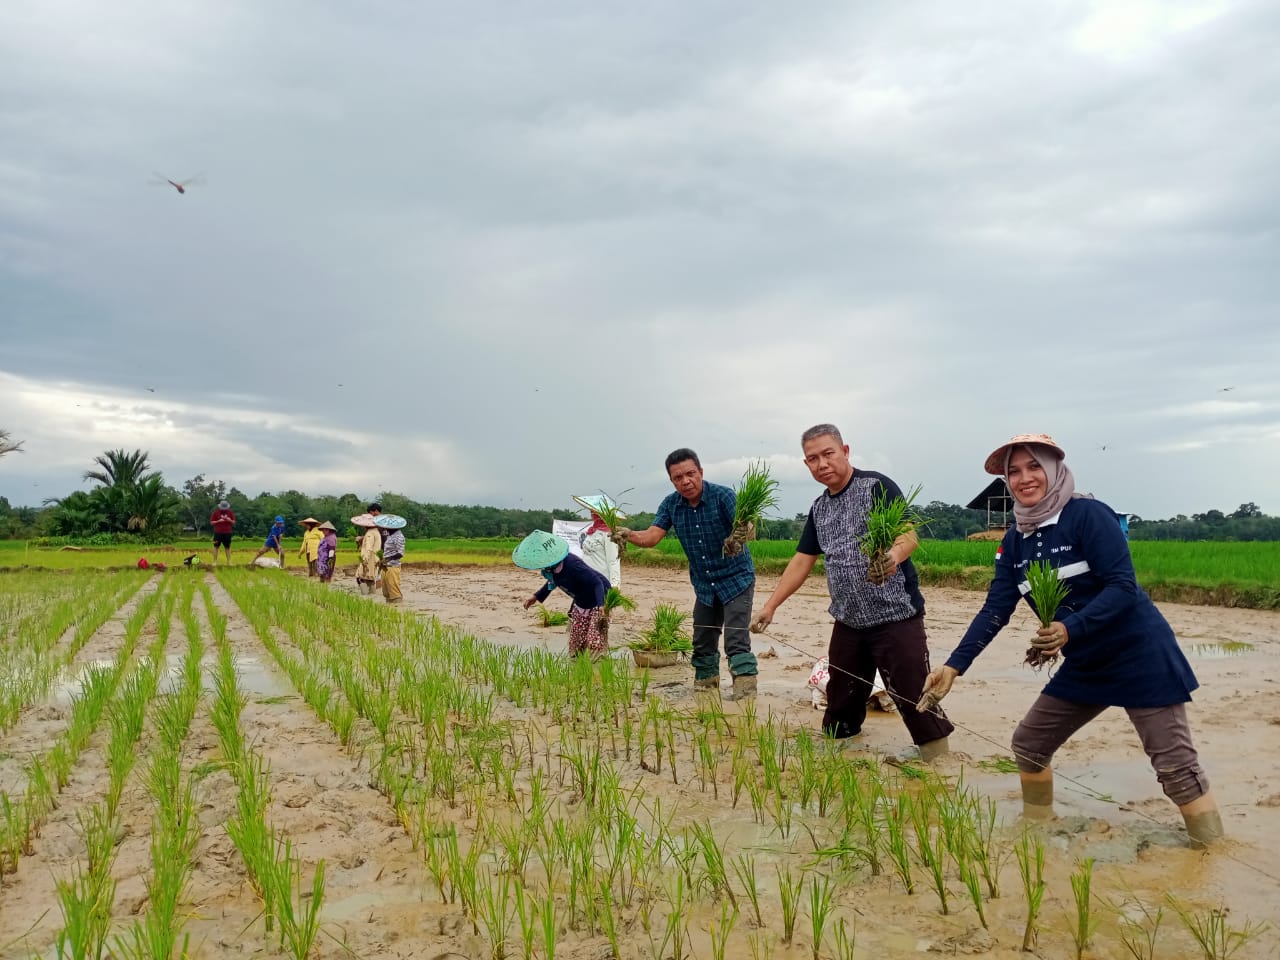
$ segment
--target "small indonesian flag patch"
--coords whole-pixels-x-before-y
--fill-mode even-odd
[[[1002,546],[998,546],[995,556],[995,560],[998,564],[1002,556],[1003,549]]]

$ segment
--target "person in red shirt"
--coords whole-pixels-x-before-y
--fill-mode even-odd
[[[213,531],[214,553],[213,561],[216,567],[219,546],[225,548],[227,564],[231,564],[230,553],[233,527],[236,521],[235,513],[230,509],[229,501],[222,500],[210,516],[210,521]]]

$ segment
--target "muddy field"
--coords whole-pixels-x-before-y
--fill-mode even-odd
[[[1068,914],[1074,908],[1066,878],[1079,858],[1095,858],[1094,890],[1102,923],[1089,956],[1123,956],[1113,913],[1102,902],[1137,900],[1157,907],[1170,890],[1199,910],[1228,906],[1232,922],[1270,921],[1274,927],[1244,946],[1236,956],[1275,956],[1280,948],[1280,871],[1271,852],[1280,833],[1280,712],[1278,614],[1250,611],[1164,606],[1202,682],[1191,716],[1204,764],[1213,782],[1231,840],[1208,856],[1186,850],[1177,812],[1163,797],[1122,712],[1110,710],[1058,755],[1060,820],[1043,828],[1051,865],[1038,950],[1045,957],[1069,955]],[[372,783],[368,758],[347,747],[299,696],[227,590],[207,575],[213,603],[228,618],[226,632],[245,698],[243,732],[271,769],[270,820],[289,837],[309,870],[322,857],[327,864],[322,931],[312,955],[331,957],[490,957],[494,952],[456,905],[443,903],[413,832]],[[208,709],[197,710],[183,753],[184,769],[199,772],[198,811],[202,832],[185,901],[191,957],[222,958],[280,952],[262,930],[262,905],[223,826],[235,802],[235,783],[224,768]],[[982,929],[962,900],[948,917],[922,891],[909,898],[888,878],[841,877],[841,908],[857,930],[856,956],[904,956],[923,951],[1017,957],[1025,908],[1012,857],[1004,862],[1002,895],[988,904],[990,931]],[[105,791],[104,731],[97,732],[27,855],[0,885],[0,959],[55,955],[51,945],[64,922],[55,887],[85,856],[79,818]],[[1017,776],[997,770],[1013,726],[1043,681],[1019,666],[1031,620],[1020,616],[958,684],[945,704],[958,729],[953,742],[959,756],[940,767],[947,779],[960,778],[996,801],[1010,837],[1016,829]],[[564,628],[540,628],[520,605],[539,579],[510,569],[440,568],[404,572],[405,607],[504,645],[561,650]],[[814,659],[823,652],[829,623],[822,580],[814,580],[781,610],[770,634],[756,640],[761,669],[758,711],[816,730],[819,717],[804,686]],[[679,785],[631,763],[621,781],[672,808],[709,819],[732,845],[768,857],[780,847],[778,837],[685,778]],[[131,781],[123,793],[114,867],[116,932],[147,908],[151,808],[144,790]],[[23,787],[23,759],[47,749],[65,726],[69,689],[30,710],[0,740],[0,786],[10,793]],[[718,897],[708,896],[690,910],[686,946],[666,955],[633,914],[626,915],[622,957],[713,956],[712,928],[719,913]],[[810,938],[797,934],[793,945],[778,943],[777,881],[762,870],[763,929],[743,919],[726,956],[811,956]],[[691,607],[691,588],[680,571],[628,571],[624,588],[641,606],[614,624],[615,644],[634,632],[658,601]],[[926,592],[931,649],[940,662],[980,604],[979,594],[935,589]],[[76,653],[76,664],[107,663],[120,652],[129,614],[162,579],[154,578]],[[891,753],[909,742],[897,716],[873,712],[853,754]],[[650,689],[677,707],[693,707],[690,667],[653,671]],[[610,955],[605,937],[563,929],[557,956],[591,960]],[[1169,918],[1156,957],[1200,957],[1176,919]],[[184,647],[177,629],[165,650],[175,672]],[[513,932],[505,955],[528,955]],[[355,583],[343,577],[331,589],[351,594]],[[300,653],[277,629],[276,640],[286,652]],[[771,577],[758,584],[758,601],[773,587]],[[146,626],[141,643],[154,641],[155,625]]]

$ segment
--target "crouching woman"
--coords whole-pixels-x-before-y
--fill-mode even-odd
[[[610,586],[608,579],[569,551],[568,543],[557,535],[536,529],[515,548],[512,557],[514,564],[524,569],[540,571],[545,581],[539,590],[525,600],[523,607],[527,609],[546,600],[554,589],[560,588],[573,599],[570,609],[569,652],[570,657],[586,652],[593,658],[603,655],[608,647],[606,636],[599,626],[603,618],[606,594]]]
[[[1166,620],[1137,583],[1127,543],[1115,513],[1100,501],[1075,495],[1074,480],[1062,449],[1047,435],[1020,435],[993,451],[985,463],[987,472],[1005,478],[1014,499],[1015,526],[1007,532],[996,555],[995,572],[983,607],[946,663],[929,674],[920,706],[936,704],[1009,620],[1020,598],[1028,597],[1027,568],[1031,563],[1050,563],[1067,590],[1051,625],[1039,630],[1031,644],[1040,659],[1061,657],[1061,664],[1014,732],[1012,746],[1020,774],[1025,815],[1044,818],[1052,815],[1053,789],[1052,757],[1064,743],[1109,706],[1123,707],[1135,728],[1165,794],[1180,808],[1193,847],[1203,846],[1223,836],[1221,817],[1193,743],[1185,706],[1198,683]]]

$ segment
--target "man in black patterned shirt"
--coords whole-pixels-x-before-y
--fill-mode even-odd
[[[923,759],[930,760],[948,752],[952,725],[941,712],[921,713],[915,709],[930,667],[924,625],[924,601],[910,556],[918,542],[914,532],[899,538],[876,568],[858,545],[867,528],[867,516],[877,495],[890,500],[903,494],[891,479],[873,471],[855,470],[838,428],[828,423],[807,429],[801,438],[806,463],[813,477],[827,488],[812,506],[797,550],[768,601],[751,623],[758,632],[769,625],[778,607],[805,582],[820,555],[824,555],[834,623],[829,649],[830,675],[827,692],[828,706],[823,719],[824,732],[838,739],[860,733],[875,672],[878,668]]]

